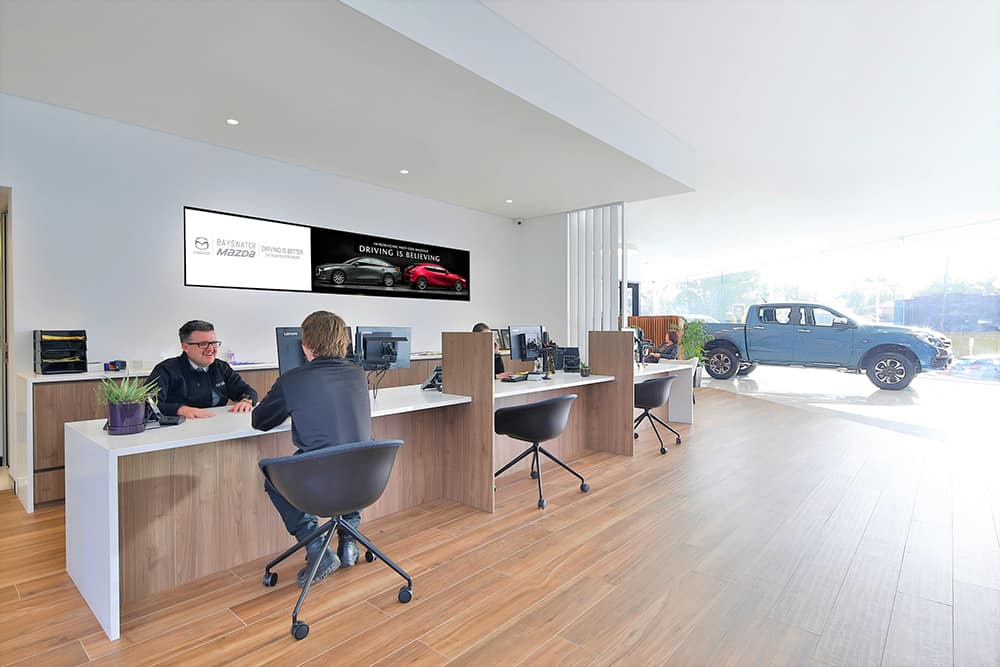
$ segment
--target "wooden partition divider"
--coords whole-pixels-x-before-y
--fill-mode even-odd
[[[615,381],[595,385],[589,388],[595,393],[595,408],[588,413],[588,428],[593,434],[593,448],[621,455],[632,456],[634,451],[632,429],[634,379],[633,334],[628,331],[589,331],[589,349],[591,372],[595,375],[610,375],[615,377]]]
[[[656,345],[662,344],[669,330],[674,329],[682,334],[684,321],[682,317],[671,315],[656,315],[654,316],[630,316],[628,319],[628,326],[641,328],[645,338],[651,341]]]
[[[453,394],[466,395],[472,398],[472,403],[451,409],[451,417],[443,430],[447,441],[444,448],[443,479],[445,497],[489,512],[494,512],[493,468],[493,438],[494,386],[492,337],[489,332],[444,332],[442,336],[443,392]]]

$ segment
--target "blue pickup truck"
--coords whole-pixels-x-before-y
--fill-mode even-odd
[[[759,365],[775,365],[841,369],[849,372],[866,373],[871,382],[881,389],[899,390],[908,386],[916,374],[926,370],[946,368],[952,361],[951,342],[947,337],[929,330],[903,326],[870,323],[823,305],[808,303],[764,303],[750,306],[744,324],[705,324],[705,330],[714,337],[705,345],[706,369],[712,378],[725,379],[749,374]]]

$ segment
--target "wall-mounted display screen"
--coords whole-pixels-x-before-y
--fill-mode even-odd
[[[470,301],[470,255],[467,251],[400,240],[263,219],[189,207],[184,208],[185,263],[185,285],[191,286],[301,291]]]
[[[185,284],[191,286],[204,286],[303,291],[311,291],[311,231],[309,227],[190,208],[184,208],[185,244]]]

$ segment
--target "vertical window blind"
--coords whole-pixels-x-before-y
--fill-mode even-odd
[[[623,273],[623,204],[618,203],[600,207],[567,213],[568,293],[568,346],[580,348],[581,360],[588,361],[588,331],[593,330],[617,330],[622,306],[620,284]]]

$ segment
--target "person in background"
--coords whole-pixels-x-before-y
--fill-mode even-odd
[[[499,351],[499,346],[494,338],[493,344],[494,350],[494,373],[495,379],[501,379],[510,377],[510,373],[506,372],[504,367],[503,358]],[[486,324],[481,322],[474,325],[472,330],[474,333],[485,332],[491,332],[491,328]]]
[[[179,356],[162,361],[156,365],[150,374],[149,380],[157,382],[158,390],[157,404],[160,410],[166,415],[180,415],[190,419],[214,417],[214,413],[203,408],[222,406],[233,400],[230,412],[250,412],[259,395],[229,364],[215,357],[221,342],[217,339],[213,324],[200,320],[191,320],[178,329],[182,352]]]
[[[254,411],[251,419],[254,429],[267,431],[281,424],[290,416],[292,424],[291,437],[299,453],[345,444],[370,440],[372,436],[370,399],[366,375],[356,364],[345,359],[349,343],[348,329],[340,317],[328,311],[316,311],[302,321],[302,348],[308,363],[282,374]],[[313,582],[318,582],[342,566],[353,566],[358,560],[358,549],[353,536],[345,531],[340,533],[337,555],[323,548],[323,537],[317,537],[306,546],[307,565],[297,574],[298,586],[304,586],[310,568],[317,558],[322,558]],[[317,518],[296,508],[265,477],[265,489],[291,535],[301,542],[318,526]],[[356,530],[360,524],[360,513],[352,512],[342,516],[343,520]]]
[[[663,344],[650,351],[645,360],[646,363],[657,363],[662,359],[670,360],[679,358],[680,348],[680,334],[675,330],[669,330]]]

